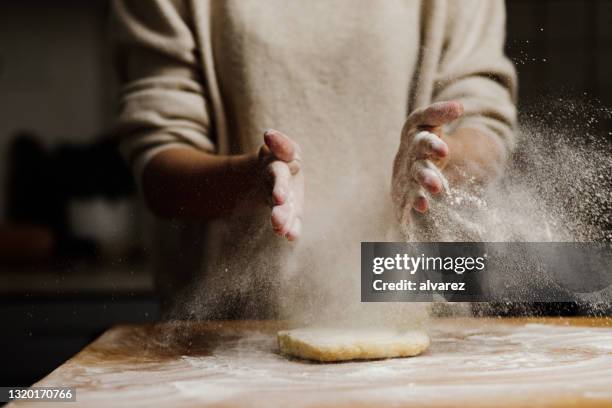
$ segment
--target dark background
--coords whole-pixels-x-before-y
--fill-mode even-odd
[[[108,2],[101,0],[22,0],[0,2],[0,322],[2,329],[0,340],[0,385],[29,385],[60,364],[114,323],[153,321],[159,314],[146,254],[146,224],[140,204],[135,200],[128,172],[107,140],[112,124],[116,91],[108,42]],[[612,107],[612,0],[509,0],[507,51],[519,71],[520,107],[544,108],[551,94],[573,100],[587,100],[600,106]],[[596,123],[596,131],[610,136],[612,122],[604,118]]]

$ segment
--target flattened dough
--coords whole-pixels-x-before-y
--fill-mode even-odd
[[[426,350],[430,343],[429,337],[426,332],[419,330],[398,331],[389,329],[341,329],[319,328],[301,328],[287,331],[279,331],[278,336],[278,341],[281,353],[285,355],[325,362],[416,356]]]

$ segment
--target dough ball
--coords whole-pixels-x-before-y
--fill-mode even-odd
[[[426,350],[430,343],[429,336],[422,330],[414,330],[402,331],[390,329],[355,329],[305,328],[290,330],[278,332],[278,341],[281,353],[285,355],[311,360],[326,362],[373,359],[416,356]]]

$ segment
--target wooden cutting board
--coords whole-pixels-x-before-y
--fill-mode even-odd
[[[331,406],[491,407],[612,407],[612,321],[603,318],[551,319],[434,319],[429,326],[433,344],[424,355],[412,358],[327,364],[290,360],[278,354],[275,333],[283,325],[269,322],[188,323],[114,327],[35,386],[76,386],[77,402],[58,406],[115,407],[151,407],[162,406],[185,407],[279,406],[284,407]],[[44,403],[29,403],[33,407],[44,407]],[[29,406],[22,402],[13,406]]]

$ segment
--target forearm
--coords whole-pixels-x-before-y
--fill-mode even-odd
[[[505,148],[501,142],[487,133],[477,128],[462,128],[449,135],[442,139],[448,144],[450,153],[444,165],[444,169],[451,182],[459,183],[465,180],[465,176],[474,177],[477,182],[484,183],[495,179],[500,176],[504,168],[506,159]]]
[[[200,219],[210,219],[228,216],[245,208],[256,208],[266,203],[260,184],[257,154],[226,156],[219,156],[188,148],[172,148],[161,152],[154,156],[144,169],[142,181],[142,189],[145,200],[152,211],[158,215],[167,218]]]

